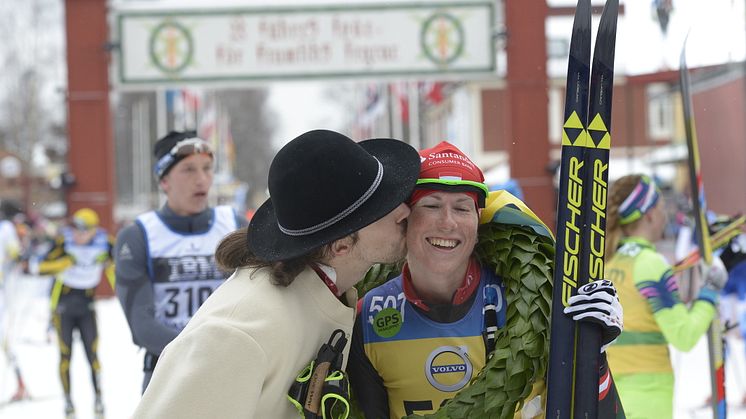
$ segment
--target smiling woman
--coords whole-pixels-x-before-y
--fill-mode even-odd
[[[412,204],[412,212],[408,220],[407,241],[409,270],[420,274],[412,277],[413,286],[419,295],[426,300],[441,303],[449,303],[461,284],[476,242],[479,217],[475,200],[466,193],[454,193],[433,191]]]

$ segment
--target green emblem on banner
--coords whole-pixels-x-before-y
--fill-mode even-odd
[[[452,15],[445,12],[437,12],[425,20],[422,26],[420,43],[423,51],[427,58],[439,66],[446,66],[454,61],[462,55],[464,47],[465,36],[463,28],[460,21]]]
[[[176,75],[191,63],[194,52],[194,43],[190,32],[186,27],[171,19],[167,19],[153,29],[150,38],[149,46],[151,59],[155,66],[170,76]]]

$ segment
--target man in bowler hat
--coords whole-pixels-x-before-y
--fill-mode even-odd
[[[203,305],[178,337],[166,347],[155,370],[151,383],[135,413],[137,418],[202,418],[206,417],[291,418],[300,416],[296,406],[287,399],[288,392],[301,371],[316,357],[320,347],[338,333],[344,336],[338,346],[342,361],[340,369],[346,364],[354,319],[357,294],[354,286],[374,263],[394,263],[405,256],[405,221],[410,211],[403,202],[410,196],[419,175],[420,161],[417,150],[402,142],[390,139],[376,139],[356,143],[342,134],[325,130],[315,130],[300,135],[281,149],[272,161],[268,178],[270,197],[256,212],[248,227],[226,237],[217,248],[216,255],[219,265],[235,272]]]

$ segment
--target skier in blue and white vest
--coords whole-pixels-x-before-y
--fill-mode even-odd
[[[117,238],[115,252],[117,285],[116,290],[136,344],[146,349],[143,368],[144,374],[142,392],[146,389],[159,356],[164,347],[175,338],[202,304],[227,276],[217,269],[214,259],[215,248],[222,237],[247,223],[229,206],[208,207],[208,194],[213,182],[213,152],[208,142],[196,136],[196,132],[180,132],[172,131],[154,145],[155,162],[154,172],[168,201],[158,210],[147,212],[138,216],[135,223],[122,229]]]
[[[105,270],[110,283],[113,283],[112,253],[113,239],[99,224],[98,214],[90,208],[81,208],[73,214],[71,225],[62,228],[52,248],[38,265],[38,274],[54,274],[55,279],[51,289],[50,306],[52,314],[52,320],[58,339],[60,357],[59,364],[59,374],[65,398],[65,414],[67,419],[75,418],[75,410],[71,395],[70,366],[72,351],[73,332],[77,329],[84,347],[91,370],[92,384],[95,396],[94,411],[97,418],[103,417],[104,409],[101,391],[100,374],[100,366],[98,358],[98,334],[94,302],[95,291]]]

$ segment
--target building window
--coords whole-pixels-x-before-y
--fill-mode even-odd
[[[556,38],[548,39],[547,44],[547,55],[549,59],[560,59],[566,61],[569,54],[569,49],[570,39],[562,37],[564,38]]]
[[[669,86],[664,83],[654,83],[647,86],[647,127],[648,135],[651,139],[660,141],[665,140],[672,140],[674,133],[674,103],[673,105],[674,96],[671,92]]]
[[[561,142],[562,132],[564,123],[563,119],[564,115],[564,89],[554,88],[550,88],[548,92],[548,108],[549,122],[548,129],[549,139],[551,144],[560,144]]]

